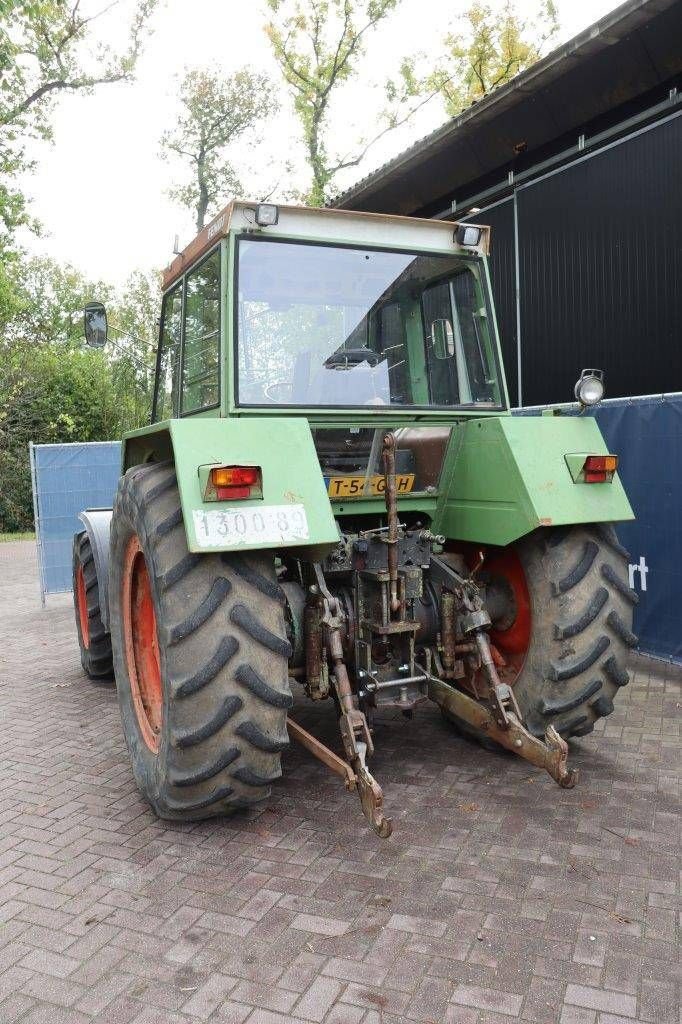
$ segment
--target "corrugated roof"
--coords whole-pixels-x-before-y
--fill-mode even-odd
[[[682,72],[682,3],[678,0],[630,0],[514,78],[458,115],[355,184],[332,203],[336,207],[406,213],[422,209],[463,182],[475,180],[514,160],[515,145],[534,150],[573,129],[642,94]]]

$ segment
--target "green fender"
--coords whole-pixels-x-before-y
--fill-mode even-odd
[[[332,511],[308,422],[303,418],[223,418],[198,416],[184,419],[174,419],[129,433],[124,439],[123,470],[145,461],[172,458],[175,464],[188,547],[191,552],[296,548],[301,558],[322,558],[338,543],[339,533]],[[209,466],[217,465],[259,466],[262,472],[262,497],[246,500],[224,501],[204,501],[204,488]]]
[[[588,416],[575,417],[542,415],[523,417],[508,416],[465,421],[454,430],[449,449],[433,529],[449,538],[487,544],[506,545],[542,526],[632,520],[634,516],[617,473],[610,482],[591,484],[573,481],[577,459],[569,456],[609,453],[595,419]]]

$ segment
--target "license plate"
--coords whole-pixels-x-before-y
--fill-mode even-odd
[[[382,474],[370,476],[365,487],[366,476],[331,477],[327,479],[327,485],[328,495],[333,498],[350,498],[368,496],[382,496],[385,491],[385,479]],[[398,494],[409,493],[414,488],[415,474],[396,474],[396,489]]]
[[[234,547],[257,544],[276,544],[309,540],[309,529],[305,509],[300,503],[283,506],[263,506],[255,508],[208,510],[192,510],[198,547]]]

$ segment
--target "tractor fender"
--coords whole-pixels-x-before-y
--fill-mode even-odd
[[[170,420],[127,435],[124,439],[123,470],[145,461],[174,461],[188,548],[193,553],[296,548],[300,557],[318,559],[324,557],[338,544],[339,535],[308,422],[304,417],[283,417],[243,416],[228,418],[195,416]],[[262,489],[258,496],[236,500],[210,500],[207,482],[210,469],[217,466],[257,466],[261,472]]]
[[[93,554],[99,591],[100,609],[100,615],[105,631],[109,633],[109,606],[108,585],[109,563],[110,527],[112,516],[112,509],[88,509],[81,512],[78,517],[84,526],[90,542]]]
[[[609,482],[589,484],[576,480],[572,465],[583,462],[588,454],[609,454],[597,422],[590,416],[505,416],[469,420],[455,428],[447,456],[433,530],[449,538],[490,545],[507,545],[541,527],[632,520],[634,516],[617,472]]]

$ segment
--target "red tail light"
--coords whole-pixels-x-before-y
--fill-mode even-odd
[[[587,456],[585,460],[583,469],[584,475],[584,479],[586,483],[600,483],[610,481],[618,465],[618,457],[615,455],[595,455]]]
[[[210,483],[215,490],[216,497],[218,501],[245,499],[262,496],[261,468],[252,466],[231,466],[229,467],[214,467],[210,472]]]

